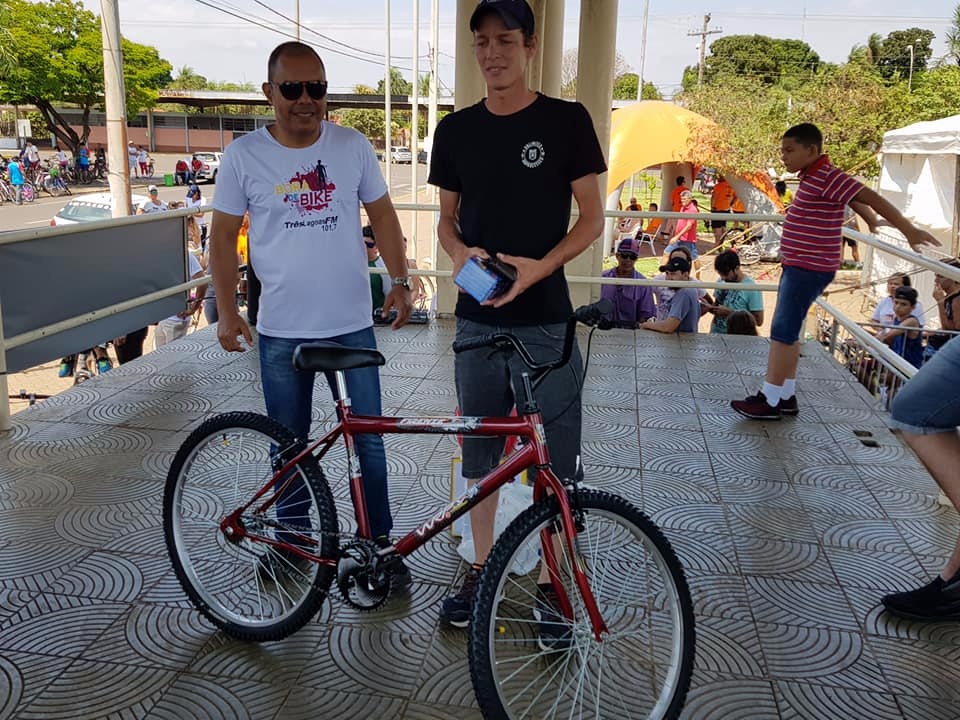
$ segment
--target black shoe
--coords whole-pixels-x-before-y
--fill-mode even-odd
[[[882,603],[888,612],[909,619],[927,621],[943,621],[960,620],[960,572],[949,581],[945,581],[939,576],[927,585],[914,590],[885,595],[882,599]]]
[[[285,549],[271,546],[259,559],[257,565],[257,572],[265,581],[290,580],[297,582],[311,579],[313,562],[307,559],[294,554]]]
[[[412,584],[412,576],[408,568],[401,557],[399,555],[391,559],[387,569],[391,576],[391,587],[392,591],[397,592],[405,590]],[[385,535],[381,535],[374,539],[375,544],[382,549],[392,546],[392,542],[389,537]]]
[[[440,612],[441,620],[455,627],[465,628],[469,625],[474,596],[481,572],[471,566],[464,576],[461,586],[457,593],[443,600]]]
[[[789,398],[784,398],[779,401],[777,408],[782,415],[794,416],[799,414],[799,410],[796,395],[794,395]]]
[[[759,420],[780,420],[781,416],[779,405],[775,407],[770,406],[764,393],[759,391],[756,395],[748,396],[744,401],[731,401],[731,407],[740,414],[750,419]]]
[[[563,650],[569,648],[572,642],[572,629],[560,614],[559,609],[559,601],[552,587],[546,588],[538,584],[536,595],[536,603],[532,614],[538,623],[538,645],[540,649],[546,652],[557,650]]]

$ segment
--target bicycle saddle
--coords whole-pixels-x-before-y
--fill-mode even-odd
[[[345,347],[336,343],[327,341],[317,341],[298,345],[293,356],[294,366],[300,370],[318,372],[337,371],[385,365],[385,357],[378,351],[373,349],[353,348]]]

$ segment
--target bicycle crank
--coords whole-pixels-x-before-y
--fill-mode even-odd
[[[337,583],[342,598],[349,606],[364,612],[375,610],[382,606],[389,596],[391,587],[391,578],[377,554],[379,548],[370,540],[356,539],[342,547],[337,569],[338,573]]]

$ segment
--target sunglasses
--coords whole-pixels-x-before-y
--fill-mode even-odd
[[[285,99],[292,101],[298,100],[302,95],[304,88],[312,100],[321,100],[327,95],[328,83],[325,81],[301,81],[299,82],[287,81],[275,85]]]
[[[367,248],[372,249],[377,245],[374,241],[366,240],[364,242]]]
[[[635,260],[639,257],[635,254],[631,253],[618,253],[617,256],[618,258]]]

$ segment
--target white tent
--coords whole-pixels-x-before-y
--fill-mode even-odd
[[[958,231],[960,227],[960,204],[958,200],[958,180],[960,176],[960,114],[934,121],[921,122],[885,133],[881,149],[882,161],[879,192],[914,223],[930,231],[943,244],[933,256],[939,258],[946,254],[956,257],[958,253]],[[870,282],[880,282],[875,287],[881,297],[886,291],[882,280],[894,273],[916,271],[916,266],[882,252],[874,251],[867,257]],[[933,273],[925,271],[913,277],[926,311],[924,324],[938,326],[938,317],[932,302]],[[907,244],[898,232],[889,228],[880,228],[880,235],[886,240],[906,248]]]

